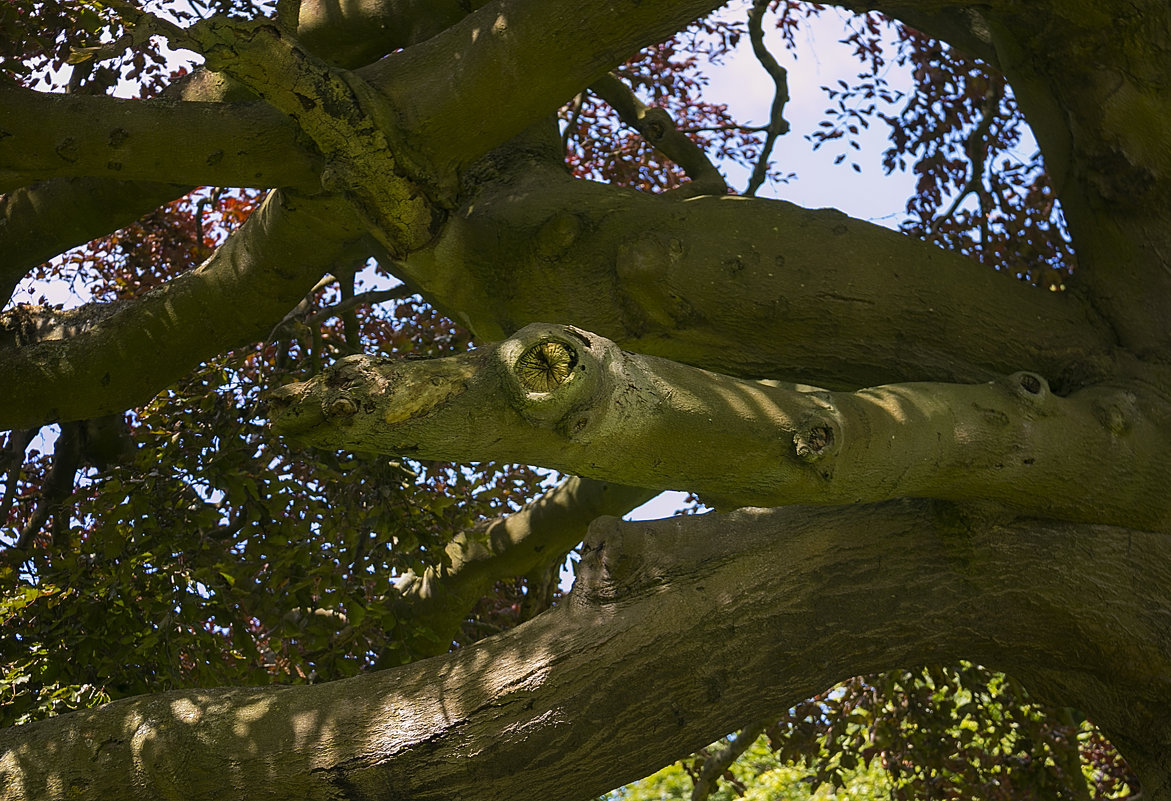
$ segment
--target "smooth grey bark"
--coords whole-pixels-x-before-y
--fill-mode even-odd
[[[972,430],[975,450],[1002,413],[1026,449],[1038,438],[1058,447],[1054,429],[1075,409],[1070,461],[1055,451],[1034,500],[995,496],[1034,513],[1162,525],[1166,492],[1151,495],[1143,481],[1158,480],[1169,382],[1156,363],[1167,358],[1167,86],[1167,6],[1155,2],[1081,4],[988,2],[974,15],[964,2],[873,4],[918,19],[1004,66],[1056,174],[1080,255],[1083,290],[1054,298],[983,274],[957,259],[833,215],[787,211],[774,236],[735,229],[739,200],[653,201],[577,184],[572,191],[491,179],[492,163],[468,167],[633,52],[714,3],[578,3],[497,1],[456,25],[438,24],[425,41],[362,71],[358,78],[387,99],[363,111],[397,138],[388,149],[430,200],[456,214],[405,262],[431,295],[479,329],[503,337],[541,318],[576,323],[637,350],[750,376],[766,375],[847,388],[896,380],[973,381],[1030,370],[986,387],[938,387],[942,397],[970,401],[951,441]],[[385,673],[308,689],[203,691],[150,697],[1,733],[0,797],[176,797],[495,797],[592,796],[853,674],[909,664],[967,658],[1010,671],[1043,697],[1084,708],[1124,752],[1153,800],[1168,798],[1169,581],[1166,536],[1132,529],[1000,518],[996,507],[915,502],[742,513],[646,526],[598,525],[590,544],[595,552],[572,603],[483,645]],[[158,294],[86,340],[6,349],[2,371],[23,394],[17,420],[91,416],[145,398],[195,361],[274,323],[324,268],[325,257],[290,276],[287,261],[311,245],[335,254],[359,234],[350,211],[368,188],[350,172],[321,204],[344,203],[344,233],[299,228],[279,237],[261,222],[231,240],[219,264],[173,283],[179,314]],[[897,442],[891,459],[870,461],[875,482],[889,478],[888,494],[911,491],[891,466],[915,461]],[[827,458],[828,436],[783,429],[795,456]],[[399,409],[394,425],[448,401],[432,388]],[[580,418],[557,413],[541,438],[562,445]],[[801,254],[781,280],[752,255],[791,256],[795,241]],[[798,399],[760,387],[740,398],[768,398],[768,413]],[[740,205],[739,212],[768,219],[777,205]],[[1004,469],[993,463],[968,465],[982,482]],[[1043,381],[1090,393],[1055,399]],[[925,492],[943,495],[967,474],[958,472]],[[994,457],[1023,454],[992,435]],[[353,417],[345,401],[313,414]],[[700,217],[719,221],[721,238],[697,228]],[[329,4],[308,4],[316,20],[329,18]],[[494,293],[492,310],[468,288]],[[757,310],[762,296],[790,306]],[[139,368],[173,361],[177,373]],[[550,361],[530,381],[561,371]],[[703,307],[705,280],[717,303]],[[708,432],[707,451],[726,447]],[[305,131],[321,145],[330,131]],[[387,237],[377,214],[365,220]],[[500,96],[518,98],[500,114]]]
[[[304,136],[293,122],[265,102],[233,103],[156,100],[131,100],[102,96],[49,94],[17,88],[0,89],[0,117],[5,135],[0,138],[0,174],[10,183],[14,174],[38,181],[62,175],[69,177],[110,177],[125,181],[144,180],[190,185],[315,188],[319,185],[320,159],[305,147]]]
[[[363,677],[308,687],[182,691],[126,700],[0,733],[0,799],[103,799],[132,793],[137,799],[412,799],[587,798],[640,776],[770,711],[778,711],[847,676],[914,663],[969,659],[1013,673],[1037,691],[1083,708],[1137,763],[1150,798],[1164,797],[1171,675],[1166,671],[1171,559],[1167,537],[1127,529],[990,519],[938,501],[903,501],[838,509],[758,509],[630,525],[608,517],[593,525],[576,587],[567,603],[512,631],[451,654]]]
[[[845,505],[909,496],[998,503],[1033,516],[1171,530],[1171,490],[1160,456],[1171,449],[1169,412],[1161,395],[1140,385],[1093,386],[1063,398],[1053,394],[1044,378],[1026,371],[986,384],[913,383],[884,385],[854,392],[829,392],[806,386],[742,380],[650,356],[626,352],[610,341],[572,327],[533,323],[510,338],[464,355],[427,361],[347,356],[307,382],[287,385],[271,393],[271,422],[277,431],[315,446],[434,459],[519,461],[628,485],[696,491],[721,508],[802,504]],[[1054,487],[1079,487],[1078,492],[1053,492]]]
[[[835,389],[911,380],[981,381],[1020,370],[1040,372],[1056,386],[1077,387],[1117,369],[1111,331],[1078,296],[1042,291],[962,257],[830,209],[810,210],[783,201],[730,196],[677,199],[573,179],[548,162],[547,141],[537,131],[480,166],[490,177],[455,211],[433,244],[410,255],[402,271],[427,297],[485,339],[501,339],[533,322],[558,321],[598,333],[630,349],[740,376],[805,382]]]

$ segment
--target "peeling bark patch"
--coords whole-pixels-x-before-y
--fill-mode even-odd
[[[990,407],[985,407],[975,403],[971,406],[981,414],[982,418],[988,423],[1000,427],[1007,426],[1010,421],[1008,415],[1001,411]]]
[[[79,157],[79,150],[76,140],[71,137],[67,137],[55,147],[55,153],[63,160],[72,163],[76,162]]]

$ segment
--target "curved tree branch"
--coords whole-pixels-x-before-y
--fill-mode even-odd
[[[387,789],[416,800],[556,797],[584,801],[683,756],[754,719],[780,711],[852,674],[964,658],[1010,672],[1040,695],[1057,694],[1087,712],[1121,749],[1155,799],[1166,789],[1167,772],[1161,760],[1171,743],[1171,681],[1164,667],[1171,581],[1171,545],[1166,536],[1111,528],[982,521],[946,504],[902,502],[837,509],[747,510],[626,525],[610,517],[594,524],[570,600],[523,626],[454,653],[348,680],[309,686],[180,691],[129,699],[0,732],[0,798],[9,801],[37,798],[108,799],[132,789],[137,799],[314,799],[385,796]],[[1135,586],[1160,590],[1135,596]]]
[[[1164,146],[1166,121],[1171,115],[1171,59],[1146,57],[1147,48],[1166,50],[1171,8],[1161,0],[1109,1],[1094,6],[1097,16],[1077,13],[1064,3],[1046,0],[1028,5],[994,2],[974,8],[965,3],[933,3],[930,12],[907,0],[883,0],[864,7],[880,10],[987,58],[1004,72],[1041,148],[1078,256],[1078,269],[1070,287],[1083,293],[1113,328],[1120,344],[1144,358],[1165,363],[1171,360],[1171,334],[1164,323],[1171,312],[1171,226],[1167,223],[1171,200],[1171,150]],[[844,2],[853,9],[863,4]]]
[[[414,657],[432,656],[446,652],[465,616],[495,582],[560,565],[569,551],[584,538],[589,523],[604,515],[620,516],[654,497],[658,491],[623,486],[572,476],[515,513],[488,520],[476,530],[458,536],[444,549],[449,563],[428,567],[421,576],[410,571],[395,583],[402,595],[395,607],[396,617],[434,632],[434,636],[413,640],[407,647]]]
[[[748,14],[748,26],[753,53],[774,82],[775,88],[765,140],[744,194],[752,197],[763,183],[767,175],[770,155],[778,137],[788,133],[790,125],[783,117],[784,108],[789,99],[787,72],[776,60],[768,50],[764,42],[762,20],[771,0],[755,0]]]
[[[143,402],[213,354],[262,339],[289,308],[297,303],[322,274],[365,255],[369,245],[345,203],[341,200],[297,198],[276,192],[201,266],[128,303],[93,304],[65,315],[68,323],[54,340],[52,331],[41,331],[37,342],[0,348],[0,372],[10,381],[0,411],[0,428],[21,428],[43,423],[88,418],[121,411]],[[6,324],[15,312],[5,312],[0,319]]]

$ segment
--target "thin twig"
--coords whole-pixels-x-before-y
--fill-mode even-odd
[[[32,428],[10,431],[4,446],[0,451],[0,468],[5,472],[5,491],[3,497],[0,501],[0,521],[7,520],[9,510],[14,499],[20,471],[24,461],[24,455],[29,444],[40,430],[40,426]]]
[[[584,104],[586,92],[579,92],[574,98],[572,102],[572,109],[570,117],[562,134],[562,159],[566,158],[568,154],[568,150],[569,142],[572,137],[580,118]]]
[[[415,293],[404,285],[385,290],[370,291],[354,295],[328,307],[323,308],[306,319],[307,324],[315,324],[342,314],[363,305],[372,305],[388,301],[402,299],[410,296]]]
[[[965,141],[965,149],[970,160],[971,166],[968,180],[946,210],[932,221],[929,232],[930,237],[936,235],[941,225],[955,213],[960,205],[968,195],[976,193],[980,202],[981,212],[986,216],[986,199],[983,182],[985,164],[988,151],[985,142],[995,118],[1001,97],[1000,91],[990,91],[981,107],[982,116],[980,122]]]
[[[709,126],[696,126],[676,128],[681,133],[695,133],[708,132],[731,131],[739,131],[752,133],[768,131],[768,126],[758,126],[729,123],[729,124]]]
[[[694,141],[678,130],[672,117],[664,109],[648,107],[639,100],[631,88],[611,72],[591,85],[590,89],[612,107],[624,123],[634,128],[657,150],[680,166],[691,180],[684,194],[727,194],[728,188],[723,177],[704,152]]]
[[[767,10],[770,0],[754,0],[753,6],[748,12],[748,25],[751,43],[755,56],[773,80],[775,89],[765,141],[744,194],[752,197],[763,183],[767,175],[770,154],[778,137],[788,132],[790,128],[789,123],[783,117],[784,108],[789,99],[787,80],[787,71],[778,63],[765,46],[762,24],[762,20]]]
[[[53,463],[42,484],[41,493],[41,502],[26,523],[13,547],[18,550],[25,550],[41,530],[51,514],[55,518],[52,529],[54,547],[65,547],[64,537],[68,530],[68,516],[61,517],[64,510],[72,509],[64,503],[73,490],[75,476],[80,464],[81,445],[80,440],[83,421],[62,423],[54,451]]]

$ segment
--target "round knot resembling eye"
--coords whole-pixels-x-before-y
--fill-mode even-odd
[[[576,353],[565,344],[550,340],[533,345],[523,352],[514,365],[517,377],[526,389],[535,392],[551,392],[563,383],[569,376],[577,361]]]

